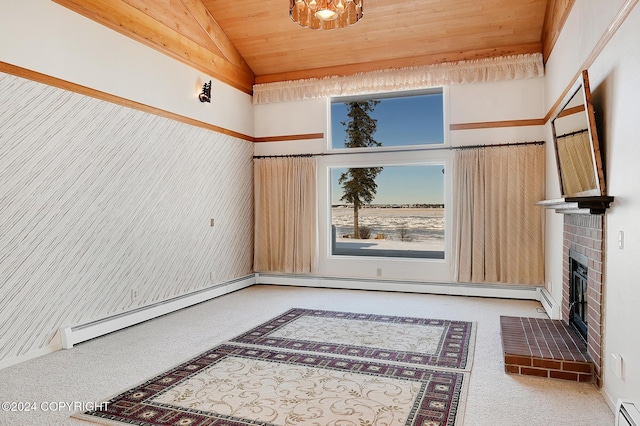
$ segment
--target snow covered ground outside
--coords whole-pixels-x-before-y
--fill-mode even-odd
[[[393,250],[427,250],[444,251],[444,208],[363,208],[359,210],[359,225],[371,228],[371,239],[353,240],[353,209],[349,207],[332,207],[332,223],[336,228],[336,242],[341,244],[346,243],[363,248]]]

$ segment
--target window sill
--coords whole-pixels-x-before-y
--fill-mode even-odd
[[[373,249],[364,249],[334,248],[332,255],[337,256],[377,257],[396,258],[432,259],[444,260],[444,251],[430,251],[408,250],[395,250]]]

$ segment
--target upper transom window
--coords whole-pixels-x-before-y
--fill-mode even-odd
[[[408,96],[386,95],[361,97],[339,98],[333,99],[331,105],[331,148],[335,150],[355,148],[364,148],[363,146],[350,146],[347,123],[352,119],[348,115],[350,110],[349,104],[354,102],[375,101],[374,108],[366,113],[375,121],[376,128],[373,136],[378,145],[366,147],[365,149],[374,149],[378,148],[429,145],[439,145],[444,144],[444,121],[443,92],[441,87]]]

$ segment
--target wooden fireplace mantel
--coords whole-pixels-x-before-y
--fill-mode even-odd
[[[592,214],[599,215],[604,214],[615,198],[611,196],[581,196],[579,197],[568,197],[557,199],[545,200],[535,203],[538,205],[548,209],[554,209],[556,213],[567,214]]]

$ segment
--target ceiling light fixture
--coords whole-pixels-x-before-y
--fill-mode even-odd
[[[322,29],[326,30],[339,28],[343,28],[356,23],[363,17],[363,4],[364,0],[290,0],[290,6],[289,13],[292,20],[301,26],[313,29]]]

